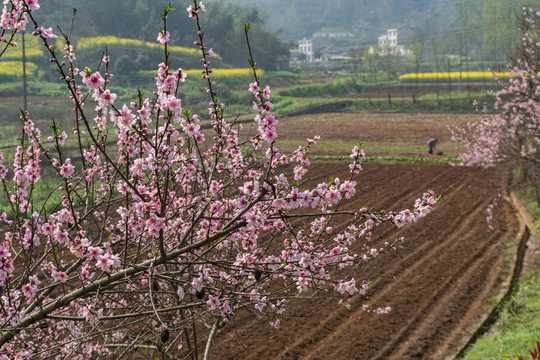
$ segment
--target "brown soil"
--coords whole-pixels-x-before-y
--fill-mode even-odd
[[[469,329],[488,308],[493,297],[500,292],[511,269],[511,260],[507,249],[515,242],[518,224],[512,206],[501,195],[506,185],[504,175],[492,169],[465,168],[442,164],[420,163],[376,164],[368,162],[357,178],[357,196],[346,204],[345,209],[357,209],[365,206],[376,209],[399,210],[412,206],[415,199],[430,188],[445,198],[427,217],[404,229],[380,228],[367,246],[377,248],[403,234],[406,240],[398,249],[360,266],[355,270],[356,281],[368,280],[373,282],[365,295],[357,294],[345,299],[344,304],[338,305],[336,299],[303,300],[289,303],[279,330],[271,328],[265,315],[257,312],[238,313],[218,334],[212,349],[212,359],[443,359],[457,350]],[[400,142],[425,144],[427,138],[435,136],[442,141],[450,141],[446,124],[462,124],[475,119],[472,115],[405,114],[320,114],[280,119],[279,140],[296,141],[320,133],[324,139],[337,142],[355,140],[383,142],[390,144]],[[307,187],[336,176],[343,179],[348,177],[347,162],[313,162]],[[374,308],[390,306],[394,310],[388,314],[380,315],[362,310],[364,303]],[[496,198],[497,204],[491,231],[486,221],[486,209]],[[349,219],[343,218],[333,224],[335,229],[345,226]],[[384,151],[367,155],[385,155]],[[326,153],[324,148],[317,153]]]
[[[425,145],[428,140],[434,137],[438,138],[437,149],[445,149],[445,156],[457,156],[457,145],[451,142],[451,133],[448,127],[457,126],[464,127],[467,123],[477,119],[477,114],[437,114],[415,113],[324,113],[283,118],[279,120],[277,145],[281,150],[280,141],[304,141],[308,137],[320,134],[322,146],[317,146],[312,149],[312,154],[321,154],[344,155],[350,153],[350,148],[346,146],[345,150],[337,150],[338,146],[327,147],[325,142],[344,143],[354,143],[362,141],[368,149],[372,144],[378,144],[375,154],[372,150],[368,155],[393,155],[414,156],[425,155],[427,151]],[[400,153],[396,153],[396,147],[403,149]]]
[[[512,261],[509,250],[516,240],[518,222],[510,203],[499,193],[504,192],[505,180],[503,175],[493,170],[424,163],[402,163],[398,164],[366,164],[358,179],[358,194],[349,205],[351,209],[366,206],[380,209],[399,210],[410,206],[423,191],[431,189],[445,198],[430,215],[405,229],[380,229],[367,246],[376,248],[386,241],[391,241],[403,233],[406,239],[399,249],[360,266],[355,273],[356,280],[373,280],[372,285],[365,295],[357,294],[346,299],[345,305],[338,305],[335,299],[304,300],[289,304],[287,313],[293,316],[283,318],[279,331],[271,328],[265,315],[257,313],[240,314],[219,332],[213,347],[213,359],[441,359],[456,352],[470,327],[492,305],[491,301],[502,289],[510,271]],[[376,115],[361,115],[372,120],[362,133],[369,138],[384,137],[391,140],[401,138],[422,138],[445,126],[442,115],[426,120],[426,115],[396,115],[405,121],[381,122],[375,127]],[[309,117],[282,119],[288,123],[286,138],[305,137],[322,128],[323,136],[338,139],[357,136],[359,127],[351,131],[341,114],[325,114],[324,121],[317,124]],[[332,177],[347,178],[347,162],[315,162],[311,170],[311,185]],[[362,310],[363,303],[374,308],[391,306],[393,311],[385,316]],[[486,208],[496,199],[497,203],[491,231],[486,221]],[[333,224],[335,228],[346,225],[347,218]],[[417,121],[423,122],[425,128],[418,128]]]
[[[320,133],[321,139],[328,139],[336,141],[348,140],[365,141],[387,141],[407,139],[424,142],[431,137],[436,136],[442,141],[449,141],[451,136],[447,126],[457,125],[462,126],[469,122],[477,119],[477,114],[450,114],[402,113],[325,113],[281,118],[278,127],[278,142],[283,139],[304,139]]]

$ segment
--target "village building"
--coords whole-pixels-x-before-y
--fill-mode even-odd
[[[384,56],[390,54],[405,56],[411,56],[412,52],[409,46],[415,35],[415,33],[409,26],[402,26],[397,28],[389,29],[383,34],[378,37],[378,44],[377,48],[371,47],[369,51],[371,53],[378,52],[379,55]]]
[[[298,50],[299,56],[298,60],[310,62],[332,62],[345,60],[349,55],[350,49],[355,37],[355,35],[340,27],[324,27],[313,34],[311,38],[305,38],[299,41],[298,46]]]
[[[350,38],[355,37],[355,35],[345,30],[344,28],[340,27],[322,27],[318,32],[313,33],[313,38],[329,38],[333,39],[340,38]]]

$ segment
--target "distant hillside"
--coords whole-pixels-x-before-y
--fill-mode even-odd
[[[155,71],[164,54],[162,45],[156,42],[148,42],[135,39],[121,38],[113,36],[103,36],[99,37],[87,37],[79,38],[76,44],[77,52],[77,56],[80,62],[90,64],[96,59],[100,59],[106,45],[111,60],[110,71],[117,75],[128,75],[132,76],[141,70],[150,70]],[[183,69],[200,68],[200,53],[198,49],[191,47],[169,46],[168,50],[172,68],[182,67]],[[221,57],[217,53],[212,63],[219,68],[230,67],[223,62]]]
[[[164,26],[159,14],[169,1],[143,0],[131,0],[127,1],[115,0],[106,2],[99,0],[47,0],[47,5],[35,14],[41,24],[56,29],[57,24],[66,34],[70,30],[73,8],[77,9],[73,30],[73,40],[85,37],[110,36],[132,39],[156,43],[157,31]],[[249,22],[254,25],[250,35],[253,39],[252,47],[259,66],[264,69],[278,69],[284,58],[288,60],[289,54],[287,46],[272,32],[266,29],[265,18],[261,17],[257,8],[224,3],[220,1],[205,2],[207,11],[203,14],[201,21],[208,46],[221,55],[224,62],[232,67],[247,67],[247,50],[242,26]],[[187,17],[186,7],[193,2],[189,0],[174,1],[176,10],[168,15],[167,29],[171,34],[170,45],[187,47],[194,49],[193,43],[196,38],[196,22]]]
[[[365,42],[373,41],[379,33],[390,27],[394,27],[398,25],[406,25],[422,27],[439,26],[445,26],[447,20],[437,15],[441,8],[440,3],[450,4],[453,0],[338,0],[334,1],[320,0],[225,0],[229,3],[238,3],[246,5],[257,5],[268,17],[270,26],[272,30],[282,29],[280,36],[285,39],[299,39],[310,36],[314,32],[325,26],[343,26],[360,37],[360,41]],[[433,16],[442,21],[434,21]]]
[[[286,65],[289,54],[288,48],[296,48],[297,40],[308,37],[322,28],[340,26],[355,35],[353,46],[357,48],[377,43],[377,37],[388,29],[405,25],[415,29],[417,39],[423,42],[424,48],[431,45],[444,48],[446,53],[463,54],[464,48],[477,59],[488,59],[494,63],[501,63],[513,55],[516,44],[520,43],[518,18],[522,5],[527,3],[540,8],[540,0],[308,0],[204,0],[207,10],[201,20],[209,46],[221,55],[224,62],[234,67],[246,67],[247,50],[243,33],[243,23],[253,23],[252,43],[259,67],[269,70],[274,70]],[[159,14],[162,8],[169,1],[155,0],[104,1],[98,0],[47,0],[47,5],[35,15],[48,26],[59,25],[66,33],[70,27],[72,7],[78,9],[73,33],[74,37],[113,36],[155,42],[158,28],[162,26]],[[189,0],[174,1],[177,10],[169,15],[168,29],[171,33],[171,45],[193,47],[196,23],[187,17],[186,7],[193,2]]]
[[[426,42],[436,42],[440,46],[455,48],[466,39],[471,50],[481,49],[486,52],[504,52],[515,41],[520,42],[516,21],[517,17],[521,12],[521,8],[525,3],[540,9],[540,0],[333,0],[223,0],[228,3],[236,3],[259,7],[270,29],[279,32],[280,37],[285,40],[297,40],[310,36],[324,26],[340,26],[355,34],[358,46],[376,44],[378,36],[390,28],[406,25],[414,28],[419,38]],[[510,50],[497,57],[508,57]]]

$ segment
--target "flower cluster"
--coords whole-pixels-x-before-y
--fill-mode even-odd
[[[41,36],[44,38],[57,38],[57,35],[54,34],[52,28],[50,28],[50,27],[46,29],[41,26],[41,27],[36,28],[36,30],[31,34],[34,36]]]
[[[13,261],[11,257],[11,253],[9,251],[9,245],[11,244],[7,241],[0,245],[0,286],[5,286],[8,279],[10,275],[14,270]]]
[[[188,13],[190,18],[195,19],[197,18],[201,10],[202,11],[206,11],[206,9],[202,1],[195,5],[196,6],[191,5],[186,9]]]
[[[40,5],[38,4],[38,0],[6,0],[2,9],[2,14],[0,18],[0,29],[17,31],[21,30],[25,30],[27,21],[27,17],[26,12],[31,12],[39,9]]]
[[[254,120],[258,123],[258,130],[261,138],[271,145],[277,137],[276,126],[278,122],[275,117],[271,112],[273,105],[270,101],[270,89],[267,85],[264,89],[260,89],[258,83],[256,82],[250,84],[249,91],[255,95],[257,102],[254,102],[253,107],[258,113]]]
[[[170,37],[170,33],[167,31],[163,30],[158,33],[157,41],[162,44],[169,42]]]
[[[438,202],[438,199],[436,199],[433,192],[430,191],[423,194],[422,198],[420,198],[415,201],[414,208],[412,211],[408,209],[402,211],[394,217],[394,221],[397,227],[401,227],[412,222],[415,222],[426,215],[432,210],[432,206]]]

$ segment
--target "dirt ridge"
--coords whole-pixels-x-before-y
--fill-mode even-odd
[[[481,316],[479,316],[476,322],[467,326],[467,331],[468,335],[461,338],[459,350],[446,359],[462,359],[465,355],[467,351],[482,335],[486,333],[497,320],[501,311],[509,300],[515,289],[519,277],[523,269],[527,247],[527,243],[531,235],[530,230],[531,225],[525,215],[525,211],[517,199],[515,193],[511,192],[508,200],[512,205],[516,211],[520,225],[518,233],[515,238],[520,240],[517,245],[513,250],[512,272],[506,276],[505,284],[496,296],[496,300],[491,308],[487,311],[483,311]]]
[[[489,300],[505,289],[507,274],[512,273],[511,264],[505,261],[506,244],[513,242],[519,226],[510,202],[496,195],[506,182],[500,173],[491,170],[422,163],[403,164],[365,164],[365,171],[357,178],[358,192],[351,206],[363,205],[396,209],[407,207],[425,190],[431,188],[437,193],[442,193],[445,200],[439,204],[434,212],[405,231],[406,240],[402,248],[360,266],[357,271],[358,279],[371,279],[375,280],[365,296],[357,294],[344,301],[350,308],[339,306],[333,301],[303,302],[291,305],[289,311],[300,313],[318,305],[312,316],[285,318],[279,331],[271,329],[265,321],[254,321],[250,315],[231,324],[232,331],[221,333],[216,340],[216,359],[234,359],[241,353],[244,359],[428,359],[450,357],[459,350],[470,324],[475,324],[485,310]],[[316,182],[331,175],[345,179],[347,172],[343,162],[331,163],[315,163],[313,170],[317,175],[309,181]],[[379,229],[369,246],[375,247],[403,233],[401,229]],[[389,314],[381,316],[363,311],[362,304],[377,306],[391,305],[394,310]],[[498,203],[497,212],[492,224],[495,230],[489,230],[484,211],[496,198]],[[333,224],[335,228],[346,225],[344,221]],[[392,190],[398,190],[394,195],[385,197]]]

